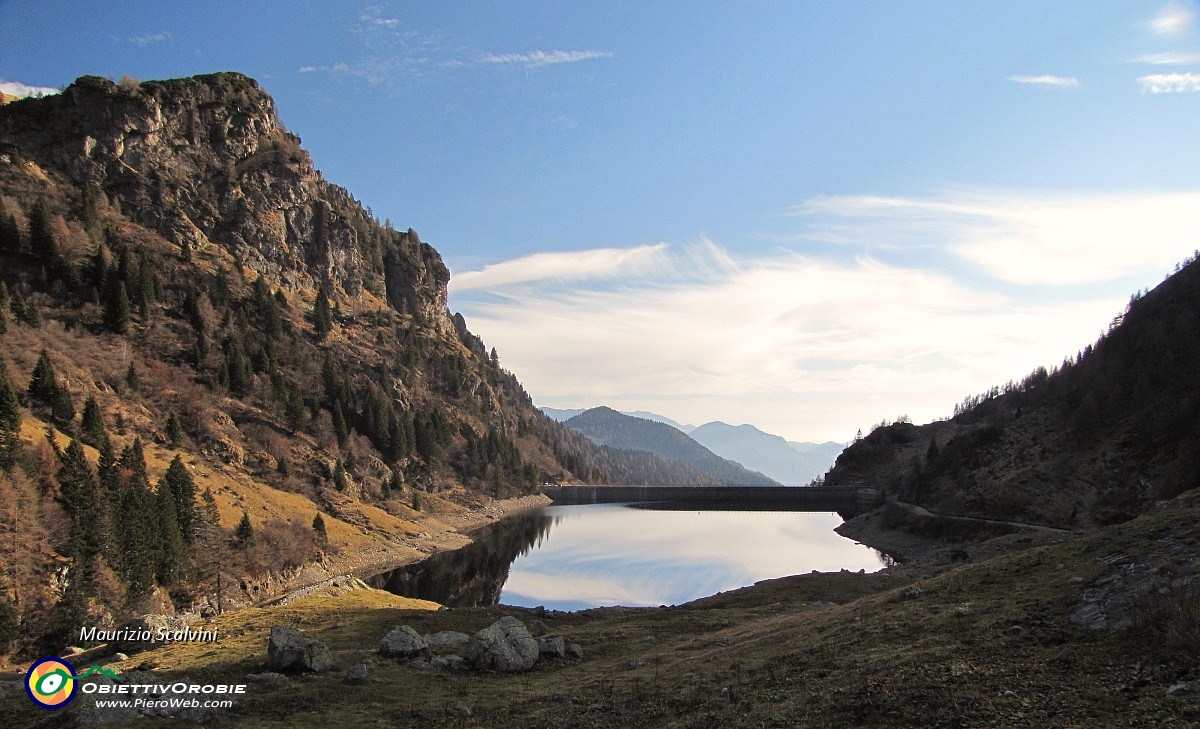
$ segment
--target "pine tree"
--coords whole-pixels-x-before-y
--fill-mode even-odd
[[[21,234],[16,220],[14,216],[7,214],[0,206],[0,255],[14,255],[19,253],[21,248]]]
[[[328,537],[325,522],[320,513],[317,513],[312,522],[312,527],[317,545],[323,550],[328,547]]]
[[[132,361],[127,368],[125,378],[125,382],[130,391],[135,392],[139,392],[141,383],[139,374],[135,365]]]
[[[343,462],[339,459],[336,463],[334,468],[333,479],[335,488],[340,492],[345,492],[348,488],[350,484],[349,478],[346,472]]]
[[[169,412],[166,424],[166,434],[168,441],[172,448],[179,448],[184,439],[184,432],[182,424],[177,414],[173,410]]]
[[[333,320],[332,314],[327,296],[323,288],[318,293],[315,301],[312,316],[312,320],[318,341],[322,340],[332,330]]]
[[[82,411],[80,427],[80,438],[87,444],[99,449],[101,443],[107,439],[104,421],[100,408],[94,396],[89,396],[85,401]]]
[[[20,405],[15,388],[11,385],[2,359],[0,359],[0,470],[8,471],[16,462],[20,448],[19,432],[21,416]]]
[[[343,413],[340,401],[335,401],[333,405],[332,421],[335,435],[339,448],[345,448],[348,437],[348,428]]]
[[[75,417],[75,409],[69,388],[64,384],[60,384],[57,389],[51,404],[51,412],[52,416],[58,423],[63,424],[68,423]]]
[[[254,540],[254,531],[247,512],[243,510],[243,515],[234,531],[235,545],[239,548],[245,548],[252,544]]]
[[[77,440],[72,440],[62,455],[62,464],[57,475],[60,491],[60,502],[71,521],[69,554],[87,562],[101,553],[104,544],[105,520],[104,504],[100,498],[97,480],[86,458],[82,444]]]
[[[118,462],[117,478],[118,486],[118,507],[112,526],[112,533],[116,542],[111,556],[127,587],[130,597],[135,599],[148,593],[153,589],[159,568],[159,552],[161,548],[161,534],[158,524],[160,517],[154,494],[150,491],[141,441],[136,438],[122,453]]]
[[[125,283],[121,280],[112,280],[108,285],[109,290],[106,296],[102,312],[103,323],[108,330],[118,334],[126,334],[131,326],[132,313],[131,304],[126,289]],[[108,277],[113,279],[117,277]]]
[[[30,247],[31,254],[35,259],[43,264],[51,275],[57,274],[62,261],[57,241],[54,234],[49,210],[44,200],[40,199],[30,207],[28,212]]]
[[[159,491],[171,494],[178,528],[184,542],[189,545],[194,541],[199,515],[195,503],[196,488],[194,480],[184,464],[180,455],[176,455],[158,485]]]
[[[43,349],[35,365],[28,387],[27,392],[31,402],[47,406],[52,406],[58,397],[59,387],[57,377],[47,351]]]
[[[4,361],[0,358],[0,431],[17,432],[20,427],[21,418],[20,405],[16,390],[12,385],[8,377]]]
[[[157,549],[155,569],[156,578],[159,583],[165,585],[175,581],[184,562],[186,553],[185,541],[179,525],[174,496],[169,486],[161,480],[154,496],[154,504],[156,513],[157,539]]]

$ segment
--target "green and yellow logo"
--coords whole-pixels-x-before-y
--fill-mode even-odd
[[[70,664],[58,657],[48,657],[35,662],[26,673],[25,686],[28,695],[35,704],[51,711],[64,707],[74,698],[77,691],[77,680],[98,673],[120,682],[119,675],[98,665],[92,665],[83,673],[77,675]]]

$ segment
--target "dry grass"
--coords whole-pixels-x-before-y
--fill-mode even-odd
[[[1168,696],[1167,686],[1197,679],[1197,663],[1156,663],[1129,651],[1126,636],[1074,626],[1067,617],[1082,590],[1110,571],[1113,555],[1147,555],[1181,538],[1200,515],[1195,498],[1119,526],[1049,544],[1017,534],[970,548],[978,559],[917,581],[898,575],[815,574],[778,579],[674,608],[597,610],[545,615],[507,608],[407,611],[377,592],[364,592],[221,616],[221,642],[211,646],[171,646],[133,659],[158,661],[163,674],[236,678],[261,670],[268,626],[289,623],[316,635],[332,648],[337,668],[325,676],[292,678],[279,686],[254,684],[240,705],[219,715],[220,726],[625,727],[843,727],[866,726],[913,727],[1193,725],[1200,720],[1200,696],[1195,692]],[[562,634],[584,646],[586,660],[546,660],[525,675],[455,674],[414,668],[366,653],[393,624],[409,624],[422,632],[450,629],[474,632],[506,613],[516,614],[537,633]],[[371,673],[365,686],[348,686],[340,678],[345,667],[365,660]],[[453,710],[459,704],[472,708],[468,717]]]

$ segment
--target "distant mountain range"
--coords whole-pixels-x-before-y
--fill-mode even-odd
[[[721,458],[731,460],[752,471],[758,472],[780,483],[803,485],[824,474],[832,465],[845,446],[836,442],[817,443],[788,441],[780,436],[764,432],[752,425],[731,425],[718,421],[710,422],[700,426],[684,425],[664,416],[644,411],[623,412],[623,415],[669,425],[688,435],[699,444]],[[561,409],[542,407],[542,411],[551,418],[564,423],[585,412],[585,409]]]
[[[579,432],[598,445],[622,449],[646,451],[662,458],[686,463],[729,484],[760,486],[779,485],[775,481],[760,473],[747,469],[737,462],[723,458],[706,448],[672,425],[624,414],[604,406],[584,411],[566,420],[565,425]]]
[[[721,457],[730,459],[785,484],[806,484],[825,473],[831,466],[844,448],[843,444],[832,442],[818,444],[787,441],[780,436],[764,432],[752,425],[745,424],[736,426],[717,421],[708,423],[690,431],[690,437]]]

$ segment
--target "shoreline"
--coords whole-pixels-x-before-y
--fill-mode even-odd
[[[423,531],[407,539],[407,543],[396,543],[397,551],[371,556],[364,562],[362,553],[330,558],[317,565],[323,574],[319,579],[308,579],[264,600],[256,602],[254,607],[286,601],[296,594],[313,588],[340,577],[362,578],[417,563],[437,553],[457,550],[470,544],[476,531],[496,523],[511,515],[544,507],[552,502],[542,493],[499,500],[489,498],[477,508],[464,507],[461,512],[445,514],[431,513],[418,523]]]

